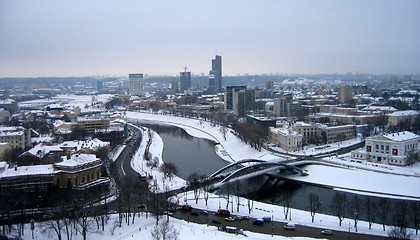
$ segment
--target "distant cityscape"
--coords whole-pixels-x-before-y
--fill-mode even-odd
[[[138,131],[129,124],[128,112],[145,112],[207,121],[219,126],[224,135],[228,129],[252,148],[263,149],[295,160],[316,159],[322,156],[337,156],[341,153],[337,150],[328,151],[329,145],[355,140],[354,149],[346,150],[346,158],[352,162],[382,164],[389,166],[410,167],[420,161],[420,75],[327,74],[311,75],[257,75],[223,76],[222,65],[222,56],[217,55],[211,61],[208,74],[194,75],[187,66],[175,76],[148,76],[145,68],[122,77],[10,78],[0,79],[0,159],[1,226],[30,219],[46,220],[53,216],[37,212],[33,209],[57,206],[63,198],[71,195],[78,204],[89,204],[108,200],[113,197],[122,197],[119,177],[111,168],[110,154],[123,144],[133,149],[139,146],[141,139],[135,137]],[[19,195],[31,200],[14,205],[10,199],[18,199]],[[22,209],[31,209],[26,217],[14,214]],[[135,151],[130,150],[126,157],[130,159]],[[75,104],[69,105],[69,97]],[[322,153],[314,150],[326,149]]]

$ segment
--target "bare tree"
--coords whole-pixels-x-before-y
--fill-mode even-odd
[[[177,240],[179,236],[179,231],[177,230],[171,225],[167,222],[163,222],[163,223],[154,227],[151,232],[152,239],[157,240]]]
[[[233,183],[233,187],[235,194],[237,202],[237,212],[241,211],[240,210],[240,194],[242,187],[242,186],[240,181],[236,181]]]
[[[394,217],[394,225],[400,228],[400,232],[401,231],[408,226],[407,215],[408,205],[407,201],[401,200],[403,201],[399,201],[396,205],[396,209]]]
[[[372,226],[375,219],[375,214],[376,206],[374,202],[369,199],[371,198],[367,197],[366,200],[366,204],[367,216],[369,225],[369,229],[371,229]]]
[[[203,193],[203,197],[205,201],[207,207],[209,197],[209,193],[211,188],[211,184],[207,182],[208,183],[203,184],[202,187]]]
[[[354,226],[356,233],[357,231],[358,216],[360,213],[360,207],[361,201],[357,195],[355,195],[352,200],[351,203],[351,205],[353,209]]]
[[[220,126],[219,131],[223,136],[225,141],[226,141],[227,134],[228,130],[226,127],[222,126]]]
[[[169,178],[169,180],[172,180],[173,176],[177,174],[178,170],[174,164],[172,163],[163,163],[165,164],[161,165],[160,170],[164,173],[164,177],[167,178]]]
[[[341,226],[343,221],[346,208],[346,206],[347,198],[345,194],[341,193],[336,193],[333,198],[332,201],[332,208],[334,209],[335,213],[339,220],[339,226]]]
[[[383,227],[383,231],[385,231],[385,223],[387,219],[389,213],[390,207],[390,203],[388,199],[384,198],[382,198],[379,203],[379,208],[380,212],[381,220]]]
[[[290,193],[286,193],[282,200],[283,206],[284,219],[285,218],[287,221],[287,217],[288,218],[291,206],[291,197]]]
[[[415,230],[415,234],[418,235],[419,224],[420,206],[419,202],[414,201],[416,202],[411,202],[410,207],[412,213],[413,219],[412,217]]]
[[[401,229],[398,227],[392,227],[388,233],[388,239],[395,240],[408,240],[412,239],[412,231],[406,228]]]
[[[253,204],[254,202],[255,193],[254,191],[245,191],[245,196],[247,199],[247,201],[248,211],[250,215],[253,208]]]
[[[310,193],[309,195],[310,211],[311,215],[311,219],[312,223],[314,222],[314,218],[316,213],[321,209],[322,205],[318,197],[315,193]]]

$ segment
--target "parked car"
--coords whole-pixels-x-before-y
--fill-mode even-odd
[[[271,222],[271,218],[272,217],[266,216],[262,218],[264,222]]]
[[[332,235],[332,231],[327,229],[325,229],[321,231],[322,234],[327,235]]]
[[[237,220],[241,221],[243,218],[242,216],[235,216],[234,219]]]
[[[201,213],[199,214],[208,215],[208,212],[204,210],[203,210],[199,212]]]
[[[190,215],[194,216],[198,216],[199,215],[198,212],[191,212]]]
[[[284,227],[284,229],[293,230],[295,229],[295,224],[291,223],[287,223]]]
[[[264,225],[264,221],[261,219],[256,219],[253,223],[253,225],[263,226]]]
[[[182,205],[181,210],[186,211],[192,211],[192,209],[191,205],[185,204],[187,205]]]
[[[225,220],[231,222],[235,221],[236,220],[232,217],[227,217],[229,218],[225,218]]]

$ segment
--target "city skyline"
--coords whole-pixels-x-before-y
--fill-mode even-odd
[[[356,72],[378,74],[418,74],[420,67],[420,2],[412,0],[394,1],[267,1],[260,2],[246,1],[208,1],[196,2],[185,0],[173,2],[140,2],[82,1],[62,2],[44,0],[31,2],[0,1],[0,77],[42,77],[114,75],[123,76],[133,72],[141,72],[150,76],[163,75],[177,75],[187,64],[192,74],[208,74],[212,68],[210,60],[216,55],[223,56],[223,75],[254,74],[320,74]]]

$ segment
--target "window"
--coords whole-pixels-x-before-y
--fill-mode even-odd
[[[398,155],[398,149],[392,149],[392,155]]]
[[[369,146],[366,146],[366,150],[367,152],[371,152],[371,146],[367,145]]]

